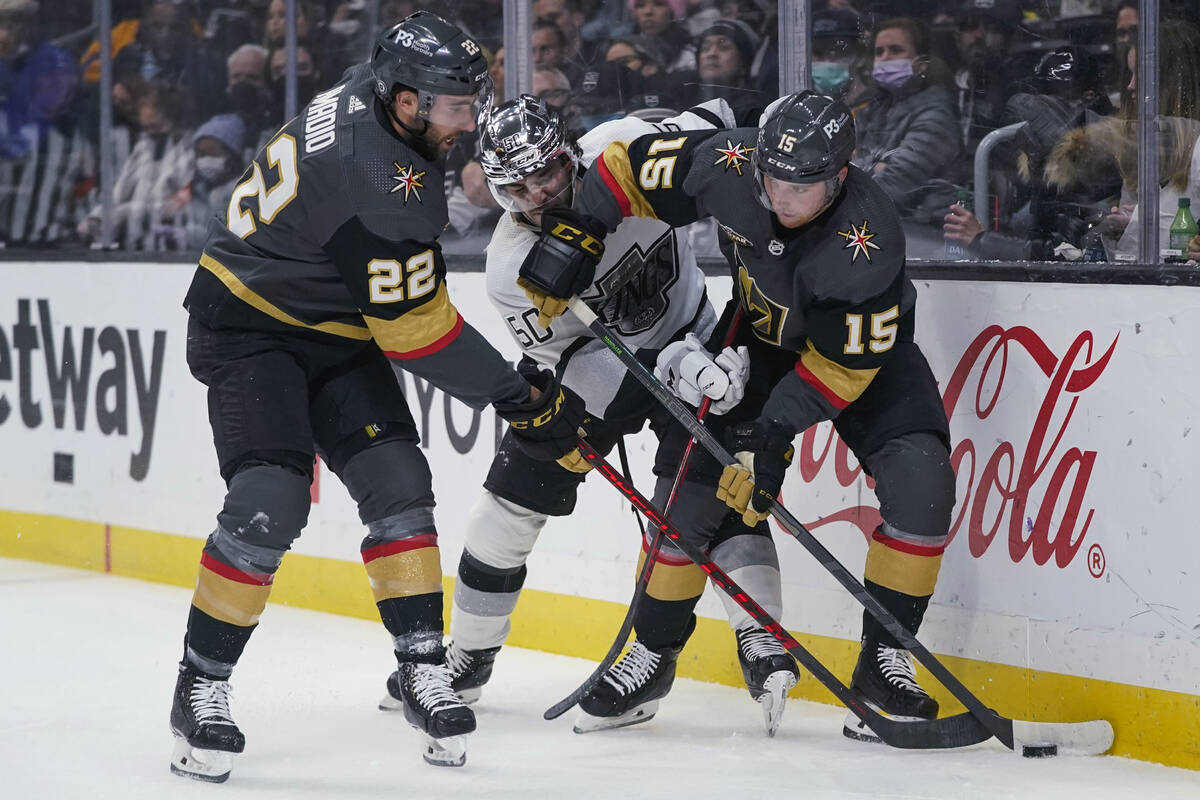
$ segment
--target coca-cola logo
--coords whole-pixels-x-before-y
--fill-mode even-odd
[[[1007,530],[1008,557],[1016,564],[1030,554],[1035,564],[1043,565],[1052,560],[1061,569],[1076,559],[1096,512],[1084,505],[1098,451],[1062,445],[1085,392],[1102,376],[1116,348],[1119,333],[1099,356],[1092,332],[1081,331],[1060,358],[1035,331],[1022,325],[1006,329],[998,325],[985,328],[968,346],[943,388],[943,404],[955,430],[972,427],[968,420],[986,421],[1002,407],[1033,402],[1038,396],[1014,390],[1016,371],[1026,378],[1031,374],[1020,367],[1029,362],[1048,380],[1028,430],[1004,430],[1005,438],[990,436],[977,442],[969,435],[954,441],[951,458],[959,489],[957,508],[949,533],[951,542],[965,526],[970,554],[978,559],[985,553],[1002,530]],[[850,487],[860,476],[861,468],[830,426],[805,430],[797,449],[796,466],[804,483],[813,482],[822,471],[831,471],[839,486]],[[853,504],[806,524],[812,530],[834,522],[850,522],[868,538],[881,519],[877,506]],[[1095,575],[1103,553],[1093,546],[1088,565]],[[1004,417],[1021,420],[1019,412]],[[828,431],[823,441],[817,441],[821,431]],[[867,486],[874,489],[874,482],[866,477]]]

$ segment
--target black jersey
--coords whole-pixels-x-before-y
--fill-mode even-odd
[[[371,68],[365,64],[349,68],[335,87],[319,94],[258,153],[234,190],[225,213],[210,221],[208,240],[184,304],[192,315],[212,329],[246,329],[306,336],[331,336],[361,342],[372,340],[391,358],[474,406],[526,397],[527,385],[459,314],[446,291],[446,267],[438,240],[448,221],[441,166],[420,156],[394,131],[384,109],[373,93]]]
[[[719,223],[721,249],[728,261],[736,295],[759,343],[797,354],[794,370],[776,386],[763,414],[794,423],[796,431],[835,415],[862,394],[898,342],[912,340],[915,292],[905,273],[905,241],[894,206],[868,176],[852,166],[837,201],[812,222],[793,231],[782,228],[756,198],[751,157],[758,135],[756,127],[717,132],[697,131],[650,135],[610,145],[587,174],[576,209],[600,219],[611,230],[624,216],[652,216],[679,226],[710,215]]]

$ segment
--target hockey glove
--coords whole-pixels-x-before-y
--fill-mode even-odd
[[[683,401],[693,406],[699,406],[703,397],[707,396],[713,401],[710,407],[711,413],[719,415],[727,412],[739,403],[744,395],[749,363],[746,346],[735,349],[727,347],[715,358],[705,350],[696,335],[688,332],[684,340],[670,343],[659,354],[655,369],[655,376]]]
[[[588,287],[593,282],[596,267],[604,252],[604,230],[593,221],[568,208],[557,208],[542,212],[542,234],[526,256],[519,270],[518,283],[539,313],[538,323],[543,329],[548,328],[552,320],[566,310],[568,300]]]
[[[792,442],[794,431],[776,420],[760,420],[735,425],[727,434],[728,444],[740,464],[725,466],[719,482],[716,496],[742,515],[743,521],[747,526],[753,527],[766,517],[781,488],[787,468],[791,463],[794,452]]]
[[[538,460],[557,460],[569,455],[577,447],[582,428],[590,421],[582,399],[568,388],[561,386],[549,369],[533,372],[521,368],[522,373],[540,392],[539,398],[521,403],[495,403],[497,415],[509,422],[516,444],[529,456]]]

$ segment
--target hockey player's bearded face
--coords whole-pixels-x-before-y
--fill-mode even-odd
[[[768,176],[763,176],[763,186],[771,202],[772,208],[781,226],[792,229],[805,225],[826,209],[831,201],[829,182],[821,181],[814,183],[791,183],[778,180]],[[844,167],[840,178],[846,177]]]
[[[411,135],[424,128],[420,143],[428,156],[435,159],[443,158],[461,134],[475,130],[476,126],[475,105],[478,95],[437,95],[426,119],[422,120],[418,113],[418,96],[412,92],[402,91],[396,97],[393,111],[397,119],[404,123],[410,130],[405,132]]]

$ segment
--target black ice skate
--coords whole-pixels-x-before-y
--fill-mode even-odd
[[[609,668],[594,688],[580,698],[579,703],[582,713],[574,724],[574,733],[584,733],[621,727],[649,721],[656,713],[659,700],[668,694],[673,683],[677,660],[683,645],[652,650],[636,640],[622,658]]]
[[[230,687],[228,682],[205,677],[187,665],[181,663],[169,722],[176,741],[170,769],[175,774],[210,782],[224,782],[231,774],[232,753],[241,753],[245,746],[245,737],[232,719],[229,707]]]
[[[388,694],[399,697],[406,721],[423,734],[425,747],[423,757],[428,763],[441,766],[462,766],[466,759],[466,735],[474,731],[476,724],[474,713],[466,707],[451,686],[451,672],[442,664],[405,662],[388,678]]]
[[[459,649],[452,640],[446,647],[443,664],[451,673],[452,687],[464,704],[469,705],[477,702],[481,695],[482,688],[490,679],[495,658],[501,648],[497,647],[475,650]],[[387,686],[388,693],[379,701],[379,709],[385,711],[400,711],[403,706],[398,679],[393,672],[393,677],[388,679]]]
[[[797,682],[799,673],[794,659],[772,634],[761,628],[742,628],[736,632],[738,647],[738,657],[746,684],[752,698],[761,703],[767,735],[773,737],[781,722],[788,692]]]
[[[864,643],[855,668],[850,686],[871,708],[890,718],[905,721],[937,718],[939,704],[917,684],[912,656],[908,651],[876,643]],[[881,739],[851,711],[844,722],[843,734],[850,738],[865,741],[877,742]]]

